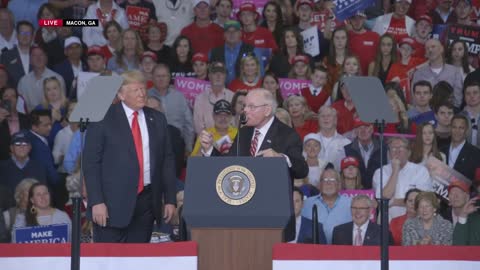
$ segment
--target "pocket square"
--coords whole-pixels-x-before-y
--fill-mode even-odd
[[[17,58],[13,59],[10,63],[10,64],[14,64],[17,63],[18,59]]]

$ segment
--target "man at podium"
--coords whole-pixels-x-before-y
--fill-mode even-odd
[[[240,130],[234,142],[227,155],[232,156],[274,157],[284,157],[288,165],[292,179],[299,178],[305,178],[308,173],[308,166],[302,155],[302,142],[295,130],[279,121],[274,115],[277,107],[276,101],[272,94],[268,90],[262,89],[256,89],[250,91],[246,97],[245,104],[245,124]],[[203,156],[219,156],[220,152],[213,147],[213,135],[204,129],[200,135]]]

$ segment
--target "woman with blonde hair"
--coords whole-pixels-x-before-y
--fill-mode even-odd
[[[283,107],[289,112],[292,122],[293,126],[303,141],[304,136],[310,133],[314,133],[318,132],[318,122],[316,114],[312,112],[307,104],[306,100],[303,96],[291,95],[285,101]]]
[[[240,72],[239,76],[230,83],[228,87],[231,91],[235,92],[241,90],[246,90],[246,91],[262,87],[262,79],[260,69],[260,64],[258,58],[253,55],[249,54],[241,58],[240,65]]]
[[[10,231],[16,219],[17,215],[22,214],[26,211],[27,207],[28,199],[28,192],[30,188],[33,184],[40,182],[33,178],[24,178],[16,187],[14,193],[14,197],[16,205],[8,210],[3,211],[2,215],[3,214],[6,227]]]
[[[133,29],[127,29],[122,32],[121,41],[121,48],[117,51],[113,57],[109,59],[107,66],[107,70],[108,69],[119,74],[129,70],[134,70],[139,69],[140,60],[142,55],[144,51],[141,38],[139,33]]]

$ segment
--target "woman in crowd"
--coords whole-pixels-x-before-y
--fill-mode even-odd
[[[457,67],[461,68],[463,75],[463,79],[465,79],[467,75],[475,70],[469,63],[469,56],[468,49],[465,42],[460,40],[456,40],[451,43],[447,50],[446,55],[446,62]]]
[[[122,47],[122,28],[120,24],[114,20],[111,20],[105,24],[105,26],[103,30],[103,35],[107,41],[107,44],[101,47],[106,63],[114,54],[115,56],[116,52],[120,51]]]
[[[386,133],[410,133],[410,125],[409,120],[407,114],[407,106],[403,95],[403,91],[398,83],[394,82],[390,82],[385,85],[385,90],[389,101],[391,105],[393,110],[398,116],[399,122],[397,123],[390,123],[386,125],[385,130]]]
[[[415,198],[422,191],[416,188],[411,188],[413,189],[408,190],[405,196],[404,201],[406,208],[406,214],[392,219],[390,223],[390,230],[392,233],[394,244],[398,246],[402,244],[402,232],[403,226],[406,220],[411,218],[415,218],[416,214],[415,207]]]
[[[172,77],[172,81],[177,77],[194,77],[195,73],[194,75],[192,64],[193,48],[192,50],[191,41],[186,36],[180,35],[175,40],[173,44],[171,60],[170,64]]]
[[[265,5],[262,12],[262,17],[264,19],[261,25],[271,31],[274,37],[277,44],[279,44],[281,39],[284,24],[282,11],[280,6],[277,2],[273,1],[268,1]]]
[[[279,50],[273,55],[271,60],[269,66],[268,70],[272,72],[279,78],[287,78],[289,73],[292,68],[290,61],[293,58],[297,55],[305,55],[303,39],[300,33],[293,28],[286,28],[283,32],[282,36],[279,43]],[[309,55],[309,62],[312,63],[313,68],[313,61]]]
[[[248,92],[246,91],[238,91],[233,95],[232,102],[232,106],[233,126],[235,127],[239,127],[240,117],[241,115],[244,111],[245,103],[245,99]]]
[[[288,78],[302,80],[310,80],[311,76],[312,70],[310,66],[310,58],[306,55],[297,55],[291,59],[291,63],[292,67],[288,75]]]
[[[16,186],[14,194],[15,203],[16,203],[15,207],[9,208],[11,209],[6,210],[2,213],[4,217],[6,227],[10,232],[16,219],[19,214],[24,214],[27,208],[28,200],[28,193],[32,185],[39,182],[35,179],[31,178],[25,178]]]
[[[196,79],[208,81],[208,57],[206,54],[202,53],[198,52],[200,53],[195,53],[192,57],[192,67],[195,74]]]
[[[0,160],[5,160],[10,158],[10,147],[11,135],[15,134],[21,130],[30,128],[29,120],[28,116],[21,112],[17,111],[17,104],[19,97],[17,92],[15,88],[8,87],[0,89],[0,110]]]
[[[359,167],[359,161],[354,157],[348,156],[343,158],[341,162],[341,171],[340,173],[342,186],[342,190],[359,190],[363,189]]]
[[[14,228],[18,228],[36,226],[43,225],[68,224],[69,231],[68,234],[70,238],[71,232],[71,221],[66,213],[51,206],[51,196],[47,186],[41,183],[34,183],[30,188],[28,194],[28,200],[25,213],[17,215],[14,226]]]
[[[332,86],[336,83],[338,79],[341,74],[341,70],[345,59],[349,54],[348,45],[348,36],[346,28],[338,28],[333,31],[332,36],[332,42],[330,42],[329,54],[325,57],[323,61],[323,65],[327,68],[328,72],[328,76],[329,80],[328,85]]]
[[[140,60],[144,50],[140,36],[138,32],[133,29],[126,29],[122,34],[122,42],[121,49],[115,53],[115,55],[108,61],[107,68],[110,70],[119,74],[129,70],[139,69]]]
[[[34,40],[37,45],[42,46],[49,42],[53,40],[57,37],[57,32],[55,31],[55,27],[40,27],[35,34]],[[46,3],[39,7],[37,14],[37,20],[48,19],[54,19],[59,18],[59,11],[50,3]]]
[[[249,90],[259,88],[262,86],[262,82],[260,70],[260,65],[258,60],[259,59],[252,55],[247,55],[241,59],[240,66],[240,75],[229,84],[228,89],[234,92],[241,90]]]
[[[270,91],[276,100],[277,102],[277,106],[280,107],[283,105],[284,100],[281,93],[280,87],[280,83],[278,79],[273,72],[268,72],[264,75],[263,80],[263,88],[264,88]]]
[[[446,160],[445,154],[440,152],[437,145],[435,131],[434,126],[430,123],[425,123],[417,127],[416,136],[414,141],[410,158],[411,162],[419,164],[425,164],[427,159],[430,157],[434,157],[441,161],[445,162]]]
[[[151,21],[144,26],[146,35],[145,36],[146,43],[145,50],[150,51],[156,54],[159,63],[163,63],[169,65],[171,62],[172,49],[164,43],[166,39],[167,33],[167,25],[162,22]]]
[[[307,163],[309,167],[308,182],[309,183],[314,186],[318,186],[320,181],[320,177],[324,169],[328,162],[323,160],[319,158],[319,154],[321,150],[321,140],[320,136],[316,133],[307,134],[303,140],[304,155]]]
[[[344,84],[343,83],[343,78],[353,76],[360,76],[361,72],[360,61],[358,57],[354,55],[351,55],[346,57],[344,62],[342,66],[342,73],[340,76],[338,81],[334,84],[331,96],[332,96],[332,100],[336,101],[340,99],[343,99],[341,92],[340,90],[339,92],[339,86]]]
[[[416,216],[405,221],[403,228],[402,239],[402,246],[421,245],[452,245],[452,240],[453,228],[452,223],[442,218],[437,212],[439,208],[439,200],[434,192],[420,192],[415,199],[415,206]]]
[[[293,126],[301,138],[302,140],[308,133],[314,133],[318,132],[318,121],[315,113],[311,112],[308,106],[304,97],[300,96],[292,95],[285,100],[284,107],[289,113],[292,120]]]
[[[52,127],[49,135],[47,139],[51,147],[53,147],[55,137],[60,130],[64,128],[68,124],[65,117],[67,112],[68,101],[64,94],[65,92],[59,80],[55,77],[44,79],[43,83],[44,97],[43,102],[35,107],[35,110],[51,110]]]
[[[397,47],[394,39],[390,34],[385,34],[381,36],[380,41],[374,61],[369,64],[368,72],[368,76],[374,76],[379,78],[385,86],[387,76],[390,70],[392,64],[396,62],[397,58]]]

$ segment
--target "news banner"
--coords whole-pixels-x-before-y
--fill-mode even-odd
[[[39,20],[39,26],[42,27],[95,27],[99,26],[99,20],[97,19],[43,19]]]

